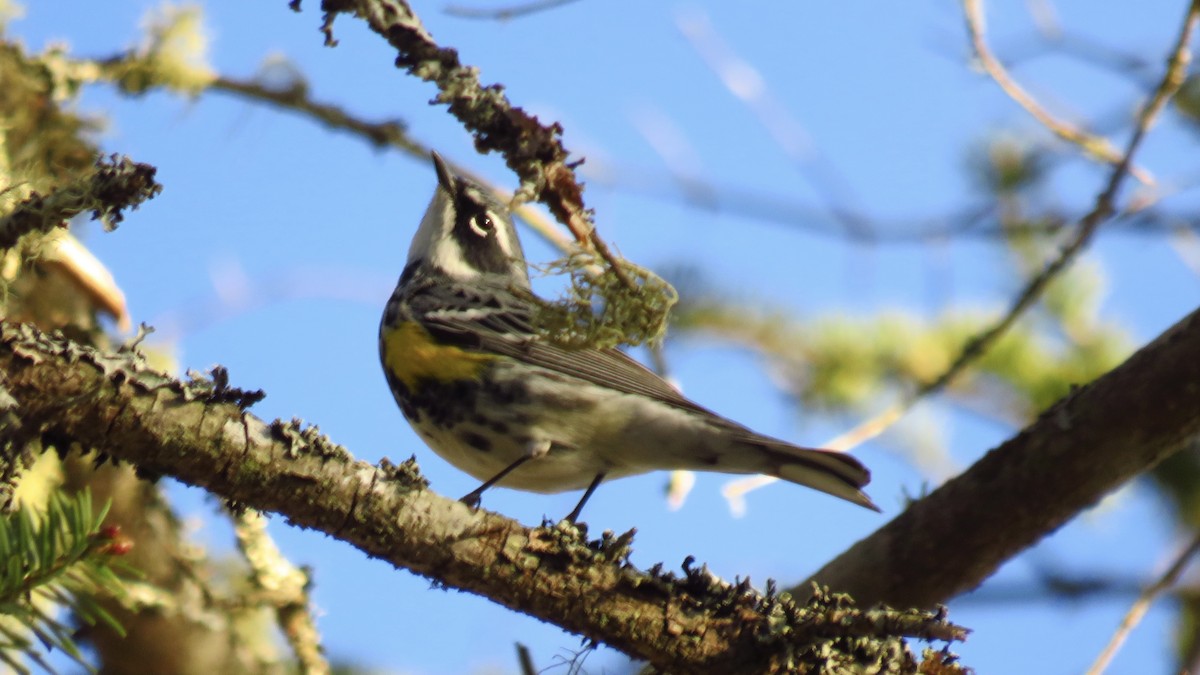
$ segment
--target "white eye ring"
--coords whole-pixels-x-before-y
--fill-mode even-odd
[[[470,218],[468,223],[473,232],[482,237],[486,237],[492,229],[490,218],[486,215],[478,215]],[[481,218],[488,224],[488,228],[481,227],[478,223]]]

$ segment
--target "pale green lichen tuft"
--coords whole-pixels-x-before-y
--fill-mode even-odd
[[[673,286],[651,271],[627,261],[621,261],[621,275],[590,253],[578,252],[544,266],[543,271],[548,274],[568,274],[571,285],[565,296],[555,301],[541,301],[535,320],[536,328],[542,336],[558,345],[573,349],[595,348],[599,349],[627,345],[633,346],[660,341],[666,333],[670,311],[679,299]]]
[[[204,90],[216,77],[215,72],[207,62],[209,39],[203,23],[203,14],[199,7],[165,5],[150,12],[144,20],[145,37],[141,46],[128,58],[114,64],[115,78],[123,89],[131,93],[141,93],[158,86],[194,95]]]

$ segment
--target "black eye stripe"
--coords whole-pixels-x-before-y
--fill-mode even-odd
[[[513,259],[523,260],[520,242],[515,240],[507,221],[502,221],[506,213],[505,207],[480,187],[459,178],[452,194],[454,221],[448,234],[455,240],[465,262],[471,267],[481,272],[499,274],[510,274]]]
[[[495,219],[499,215],[493,215],[482,205],[471,202],[460,203],[451,235],[456,239],[466,262],[475,269],[483,272],[504,274],[508,272],[510,257],[496,235],[497,226]]]
[[[464,226],[476,236],[480,236],[479,229],[489,233],[494,227],[492,216],[493,203],[489,196],[477,187],[460,180],[455,200],[455,206],[457,213],[456,227]]]

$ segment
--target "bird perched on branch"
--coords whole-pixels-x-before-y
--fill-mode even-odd
[[[484,482],[462,500],[474,507],[485,490],[495,485],[543,493],[586,489],[568,520],[573,522],[601,481],[658,470],[682,469],[740,474],[762,473],[804,485],[878,511],[861,489],[869,482],[869,472],[854,458],[838,452],[800,447],[754,432],[687,399],[663,379],[617,349],[573,349],[555,344],[537,332],[533,320],[539,305],[532,293],[524,254],[507,210],[479,185],[455,175],[436,153],[432,156],[439,184],[411,244],[407,263],[384,312],[378,336],[385,377],[398,404],[415,431],[440,457]]]

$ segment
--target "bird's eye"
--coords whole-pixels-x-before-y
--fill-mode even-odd
[[[474,232],[481,237],[485,237],[494,230],[494,224],[491,218],[486,214],[478,214],[470,218],[469,225]]]

